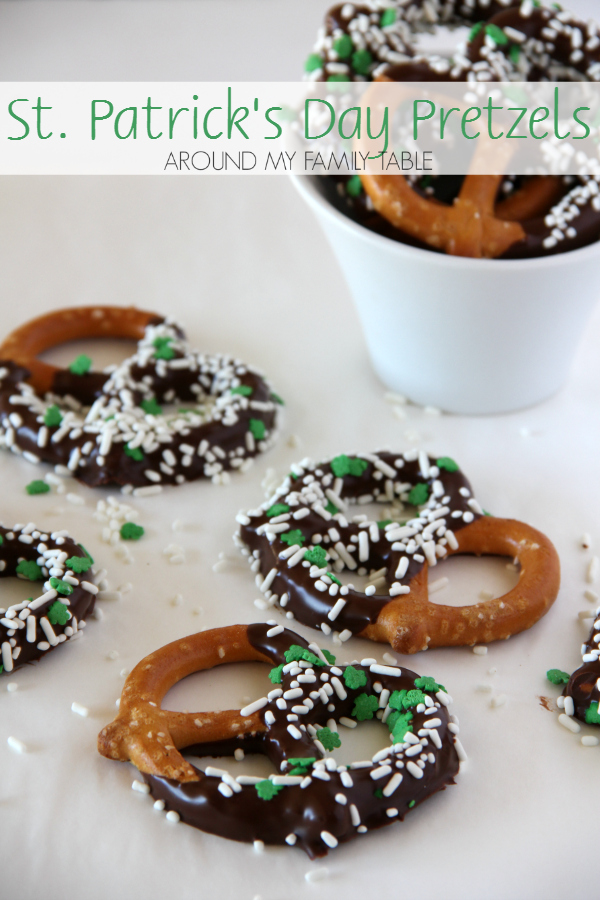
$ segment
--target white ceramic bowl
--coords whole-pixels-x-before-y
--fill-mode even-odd
[[[554,394],[565,383],[581,336],[590,313],[600,294],[600,242],[560,255],[522,260],[479,260],[454,257],[415,248],[371,232],[336,210],[320,193],[317,176],[293,176],[294,185],[316,215],[348,283],[362,323],[371,360],[377,374],[389,389],[402,393],[418,404],[436,406],[449,412],[465,414],[502,413],[533,405]]]

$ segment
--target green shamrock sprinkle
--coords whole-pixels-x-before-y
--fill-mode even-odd
[[[349,35],[345,34],[337,38],[333,43],[333,49],[341,60],[346,59],[350,57],[354,49],[354,46],[352,40]]]
[[[268,676],[270,680],[273,684],[280,684],[282,681],[282,674],[284,665],[283,663],[276,667],[271,669]]]
[[[382,788],[376,788],[373,792],[373,796],[379,799],[383,799],[383,792]]]
[[[0,664],[0,674],[4,671],[3,667],[4,666]]]
[[[158,403],[155,398],[149,398],[141,401],[140,406],[146,414],[155,415],[162,415],[162,407]]]
[[[289,649],[284,652],[286,663],[303,660],[312,664],[313,665],[324,665],[317,656],[307,649],[295,644],[292,644]]]
[[[289,547],[295,544],[302,545],[306,540],[302,532],[298,528],[290,531],[284,532],[279,535],[282,542],[287,543]]]
[[[459,468],[458,464],[450,457],[441,457],[436,460],[436,464],[438,468],[451,472],[457,471]]]
[[[353,459],[344,454],[334,457],[331,463],[331,467],[333,474],[337,477],[342,477],[349,474],[357,477],[361,476],[368,466],[367,461],[355,458]]]
[[[172,347],[169,345],[173,342],[173,337],[162,336],[154,338],[153,345],[155,347],[154,358],[159,359],[169,360],[174,358],[176,354]]]
[[[585,713],[585,719],[586,723],[591,724],[600,724],[600,717],[599,702],[591,703]]]
[[[390,733],[394,743],[402,743],[407,732],[409,731],[413,732],[413,727],[409,724],[413,717],[412,713],[408,712],[401,713],[397,712],[390,715],[387,723],[390,728]]]
[[[492,24],[488,24],[485,28],[486,33],[498,46],[502,46],[508,44],[509,40],[504,31],[496,25]]]
[[[320,546],[314,546],[307,550],[304,555],[304,559],[321,568],[326,567],[327,557],[326,551]]]
[[[570,675],[566,672],[559,669],[549,669],[546,674],[548,681],[555,685],[567,684],[570,679]]]
[[[264,437],[266,432],[266,428],[265,424],[262,420],[250,418],[249,423],[249,429],[252,434],[256,440],[262,440]]]
[[[366,75],[373,61],[373,58],[370,52],[366,49],[362,49],[352,53],[352,67],[357,74]]]
[[[336,661],[336,656],[329,651],[330,650],[324,649],[322,647],[321,651],[323,655],[327,660],[330,665],[334,665]]]
[[[436,682],[434,678],[430,676],[423,676],[415,679],[415,687],[427,692],[436,693],[440,690],[445,692],[446,690],[444,686]]]
[[[120,529],[120,535],[123,540],[138,540],[144,535],[144,528],[132,522],[125,522]]]
[[[88,571],[92,564],[92,561],[87,557],[82,557],[74,556],[67,559],[65,565],[75,573],[78,574],[83,573]]]
[[[1,534],[0,536],[0,544],[1,546],[4,542],[4,538]]]
[[[290,509],[289,505],[282,503],[276,503],[271,506],[267,511],[266,516],[271,517],[278,516],[285,513],[289,511]]]
[[[73,592],[73,586],[67,582],[55,577],[51,577],[49,582],[51,587],[55,589],[58,593],[64,596],[70,596]]]
[[[44,415],[44,424],[48,427],[54,427],[59,425],[62,421],[62,413],[57,405],[51,405],[46,411]]]
[[[285,405],[283,400],[277,393],[273,392],[271,392],[270,397],[270,399],[274,402],[279,405]]]
[[[354,689],[365,686],[367,683],[367,678],[366,673],[362,670],[357,669],[351,665],[348,665],[344,671],[343,678],[347,687]]]
[[[240,385],[231,389],[230,393],[233,395],[250,396],[253,392],[253,388],[247,385]]]
[[[332,516],[338,513],[339,511],[337,507],[330,501],[328,501],[327,506],[326,504],[325,510],[331,514]]]
[[[92,565],[94,564],[94,560],[91,555],[81,543],[78,544],[79,547],[84,553],[90,561]]]
[[[379,530],[384,530],[386,526],[392,523],[392,520],[387,519],[385,520],[380,521],[377,523]]]
[[[471,42],[476,38],[481,31],[485,23],[482,21],[475,23],[471,29],[468,37],[468,41]]]
[[[326,751],[329,752],[336,748],[341,747],[341,740],[338,734],[327,727],[318,729],[315,736],[320,742]]]
[[[288,764],[292,767],[289,772],[290,775],[305,775],[309,769],[316,760],[316,758],[312,757],[310,758],[292,758],[288,759]]]
[[[416,802],[415,800],[411,800],[408,804],[408,808],[412,808],[415,806]]]
[[[348,180],[345,185],[346,193],[350,196],[355,198],[359,196],[363,192],[362,183],[359,175],[352,175]]]
[[[126,455],[136,461],[141,461],[145,459],[144,454],[140,447],[129,448],[129,444],[126,444],[124,449],[125,455]]]
[[[408,502],[415,506],[423,505],[427,501],[429,494],[429,487],[425,484],[421,483],[414,486],[408,494]]]
[[[397,11],[393,8],[389,8],[384,10],[380,18],[380,27],[383,28],[387,27],[395,23],[397,15]]]
[[[89,372],[92,364],[91,358],[84,354],[80,354],[69,366],[69,371],[73,374],[81,376]]]
[[[46,493],[50,491],[50,486],[41,480],[35,480],[26,485],[26,492],[30,495],[35,495],[42,494]]]
[[[71,617],[71,613],[69,611],[67,606],[61,602],[57,600],[50,607],[48,611],[48,620],[53,625],[59,624],[60,625],[65,625]]]
[[[317,70],[318,69],[322,68],[323,62],[321,56],[313,53],[309,55],[306,61],[304,66],[305,72],[309,73]]]
[[[518,44],[513,44],[510,48],[509,53],[509,57],[511,61],[514,65],[518,64],[521,54],[521,49]]]
[[[327,573],[326,573],[330,580],[334,583],[341,587],[341,582],[335,575],[328,571]]]
[[[364,693],[356,697],[352,715],[359,721],[365,721],[373,718],[375,712],[378,708],[379,702],[376,696]]]
[[[272,799],[283,789],[283,785],[274,785],[270,780],[266,779],[265,780],[258,782],[255,786],[257,792],[260,798],[267,801]]]
[[[396,710],[409,709],[425,702],[425,696],[421,690],[410,690],[408,691],[404,690],[393,692],[388,702],[391,708]]]
[[[21,560],[16,568],[16,573],[22,575],[31,581],[36,581],[44,579],[41,567],[34,561]]]

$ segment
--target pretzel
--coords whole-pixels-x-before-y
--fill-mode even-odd
[[[0,577],[15,577],[35,583],[44,582],[40,593],[39,585],[31,585],[32,598],[0,609],[0,629],[1,671],[7,674],[44,656],[62,644],[78,638],[86,624],[86,619],[93,611],[98,590],[94,583],[93,562],[87,551],[64,531],[43,532],[31,523],[10,528],[0,525]]]
[[[277,406],[281,402],[258,371],[231,357],[204,355],[188,347],[181,329],[174,323],[152,313],[132,308],[91,306],[56,311],[27,323],[8,336],[0,347],[0,443],[33,462],[46,461],[62,467],[88,485],[117,484],[143,488],[163,484],[178,484],[206,476],[218,483],[228,480],[228,470],[248,468],[256,454],[269,448],[275,437]],[[93,337],[115,337],[139,340],[135,355],[101,373],[85,371],[92,362],[83,355],[65,371],[42,362],[37,355],[64,341]],[[186,406],[162,413],[162,403]]]
[[[600,725],[600,614],[599,606],[587,640],[581,646],[582,664],[571,676],[566,673],[556,669],[548,671],[548,679],[556,684],[564,684],[562,696],[558,698],[558,706],[564,710],[564,714],[591,725]]]
[[[310,79],[322,81],[353,80],[444,82],[570,80],[581,77],[591,81],[600,81],[600,40],[595,22],[585,23],[558,8],[542,7],[529,0],[475,0],[466,4],[463,0],[375,0],[369,3],[339,5],[330,10],[307,66]],[[381,223],[373,220],[372,210],[393,228],[383,232],[401,241],[404,235],[424,246],[453,255],[481,258],[536,256],[569,250],[597,240],[600,234],[599,180],[594,177],[521,179],[468,175],[451,204],[435,198],[435,189],[450,183],[448,176],[434,177],[428,189],[434,194],[431,198],[418,189],[417,179],[396,175],[359,173],[369,203],[365,209],[364,198],[345,198],[349,209],[363,223],[381,232]],[[414,37],[439,25],[472,25],[468,41],[457,48],[451,59],[419,52]],[[500,199],[505,189],[515,192],[506,199]]]
[[[111,759],[130,760],[138,767],[159,807],[177,813],[183,821],[208,832],[237,840],[300,846],[312,859],[358,835],[401,819],[417,804],[454,781],[462,754],[456,717],[448,714],[451,697],[434,679],[392,666],[379,666],[373,658],[337,667],[333,656],[281,626],[258,624],[215,629],[175,641],[142,660],[127,678],[116,719],[99,733],[98,752]],[[160,704],[167,690],[186,675],[225,663],[255,660],[272,664],[269,693],[239,711],[180,713],[163,711]],[[370,759],[340,766],[327,753],[342,744],[336,723],[344,729],[376,717],[389,728],[391,742]],[[232,774],[225,769],[208,766],[204,773],[186,761],[178,751],[186,748],[202,756],[243,756],[244,751],[267,755],[279,774],[264,778]]]
[[[258,601],[264,608],[276,604],[290,617],[310,626],[344,641],[355,635],[390,644],[397,653],[413,653],[433,647],[470,645],[504,639],[530,627],[549,610],[557,595],[560,581],[559,561],[553,545],[545,536],[525,523],[484,515],[465,477],[451,458],[431,459],[424,451],[399,454],[384,452],[339,457],[317,464],[305,459],[260,508],[238,514],[240,529],[236,540],[250,564],[265,600]],[[508,556],[521,566],[518,585],[505,595],[469,606],[452,608],[428,600],[428,572],[439,560],[458,553]],[[361,504],[373,502],[388,504],[390,518],[406,519],[405,503],[418,507],[418,513],[407,521],[374,521],[359,512]],[[340,580],[342,571],[370,577],[364,591]]]

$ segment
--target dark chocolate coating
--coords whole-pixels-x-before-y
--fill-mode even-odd
[[[435,760],[427,759],[419,779],[404,766],[400,769],[393,763],[404,760],[412,744],[395,745],[398,751],[388,754],[394,768],[380,779],[373,779],[370,774],[385,763],[380,761],[364,768],[330,767],[327,781],[314,776],[303,788],[298,784],[286,785],[270,800],[262,800],[254,785],[244,785],[230,797],[219,792],[220,778],[205,775],[198,770],[200,781],[184,783],[144,774],[154,798],[164,800],[167,809],[176,810],[184,822],[208,832],[240,841],[260,840],[267,844],[284,844],[290,835],[294,835],[296,844],[312,858],[325,855],[329,845],[322,838],[323,831],[341,843],[369,830],[403,819],[409,809],[454,781],[459,764],[445,706],[436,701],[433,714],[429,716],[412,708],[412,734],[416,736],[426,725],[428,719],[441,722],[435,727],[440,747],[430,741],[430,729],[420,737]],[[324,757],[322,749],[303,729],[300,741],[288,733],[287,714],[279,709],[274,698],[261,711],[262,719],[270,712],[275,719],[266,732],[217,743],[193,745],[188,751],[201,756],[230,756],[236,748],[267,755],[277,769],[285,773],[288,759]],[[350,717],[357,697],[364,693],[374,696],[373,687],[376,682],[389,692],[414,689],[417,675],[403,668],[401,675],[371,673],[369,666],[356,663],[354,668],[365,673],[367,683],[353,690],[345,686],[346,698],[342,700],[333,691],[334,710],[325,710],[321,702],[314,698],[314,708],[298,717],[298,725],[324,727],[328,718]],[[307,642],[287,629],[270,638],[266,636],[270,625],[256,624],[248,626],[248,639],[254,647],[272,659],[275,666],[286,662],[284,654],[293,644],[309,650]],[[389,797],[382,796],[393,772],[403,774],[401,782]],[[332,666],[315,666],[316,687],[322,687],[321,673],[330,673]],[[288,672],[278,687],[286,692],[296,677]],[[305,775],[311,775],[315,767],[308,765]],[[343,783],[350,775],[352,786]],[[393,807],[392,817],[386,812]],[[307,683],[306,696],[311,686]]]
[[[600,608],[596,613],[596,618],[592,626],[588,639],[582,646],[583,664],[572,674],[570,679],[563,691],[563,695],[572,697],[574,704],[574,715],[578,719],[589,724],[600,724],[598,703],[600,699],[600,690],[598,685],[600,680],[600,615]]]

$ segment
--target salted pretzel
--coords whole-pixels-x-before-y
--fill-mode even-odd
[[[368,3],[339,5],[330,10],[307,64],[308,78],[321,81],[354,80],[444,82],[578,80],[600,81],[600,39],[595,22],[585,23],[555,6],[546,7],[528,0],[472,0],[374,0]],[[521,179],[468,175],[452,203],[442,202],[420,190],[417,182],[401,175],[360,173],[362,184],[371,206],[365,211],[359,199],[346,198],[352,212],[367,223],[372,209],[398,231],[428,247],[454,255],[482,258],[533,256],[570,250],[597,239],[600,233],[599,180],[590,176],[562,179],[550,177]],[[468,41],[458,47],[450,59],[420,52],[414,42],[419,33],[442,25],[471,27]],[[444,176],[432,180],[429,191],[444,183]],[[514,192],[504,200],[504,189]]]
[[[289,617],[329,634],[333,629],[343,642],[353,635],[391,644],[396,652],[411,653],[439,646],[473,645],[506,638],[532,626],[550,608],[558,593],[560,578],[559,558],[549,539],[526,523],[484,515],[465,476],[450,457],[433,458],[416,450],[401,454],[386,452],[337,457],[317,464],[307,459],[295,466],[271,498],[258,508],[237,514],[240,530],[236,539],[255,574],[265,605],[278,605]],[[507,556],[520,565],[519,583],[504,596],[463,607],[450,607],[428,601],[428,574],[438,561],[457,553]],[[360,512],[362,503],[386,503],[394,520],[375,521]],[[342,573],[368,577],[368,585],[362,590],[340,580]],[[404,505],[418,508],[411,519],[407,510]]]
[[[18,524],[11,528],[0,526],[0,578],[16,577],[31,583],[32,598],[0,609],[0,631],[1,671],[7,674],[44,656],[62,644],[78,638],[86,624],[86,618],[93,612],[97,591],[92,560],[87,551],[64,531],[45,532],[32,523],[26,525]]]
[[[548,675],[549,680],[556,684],[564,684],[562,696],[558,698],[558,706],[563,709],[565,714],[570,717],[574,717],[587,724],[600,726],[600,608],[599,606],[587,640],[581,645],[582,665],[570,675],[557,669],[549,670]]]
[[[89,306],[55,311],[26,323],[7,337],[0,347],[0,444],[34,462],[45,461],[64,467],[87,485],[116,484],[143,487],[160,484],[179,484],[206,476],[218,482],[228,479],[227,470],[247,468],[256,454],[267,449],[275,438],[278,399],[258,371],[236,359],[221,355],[205,355],[189,348],[180,326],[155,314],[132,308]],[[88,372],[91,361],[87,356],[78,357],[68,369],[59,369],[38,359],[40,353],[67,341],[93,337],[114,337],[138,340],[137,351],[125,361],[102,372]],[[161,404],[170,404],[172,411],[163,410]]]
[[[460,766],[457,717],[448,715],[449,695],[432,677],[421,678],[408,670],[380,665],[372,658],[337,666],[334,656],[279,625],[255,624],[214,629],[178,640],[145,657],[126,679],[116,720],[101,731],[98,741],[99,752],[110,759],[129,760],[137,766],[161,808],[177,812],[183,821],[208,832],[238,840],[300,846],[312,858],[358,835],[404,818],[409,809],[452,782]],[[240,711],[180,713],[161,710],[161,701],[170,687],[191,673],[229,662],[258,661],[272,664],[269,692]],[[328,753],[343,743],[343,730],[375,717],[387,726],[392,741],[370,759],[340,766]],[[204,772],[185,760],[179,751],[186,748],[195,756],[243,756],[244,752],[265,754],[279,773],[266,778],[245,775],[235,776],[225,769],[207,766]]]

